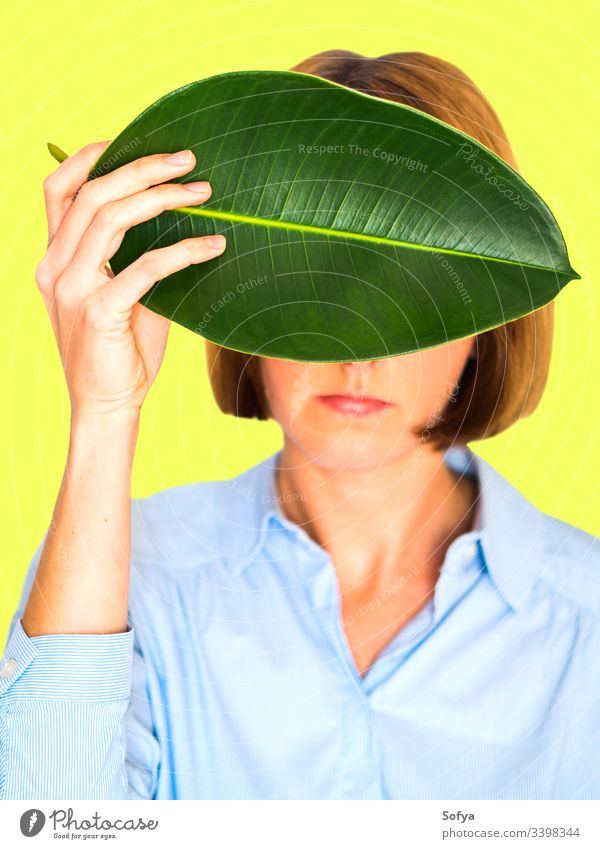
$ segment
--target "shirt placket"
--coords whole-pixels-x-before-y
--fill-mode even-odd
[[[340,733],[340,750],[337,799],[382,799],[382,764],[373,725],[373,712],[360,675],[353,660],[342,626],[340,591],[334,566],[328,553],[315,543],[302,538],[298,557],[304,567],[303,574],[310,570],[308,586],[313,612],[316,617],[333,656],[335,677],[331,685],[336,687],[336,701],[342,700],[339,715]]]

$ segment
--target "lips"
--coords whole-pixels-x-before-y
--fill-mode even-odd
[[[386,408],[390,406],[387,402],[377,399],[364,396],[338,395],[321,395],[316,396],[318,400],[330,409],[340,414],[354,416],[365,416],[383,412]]]

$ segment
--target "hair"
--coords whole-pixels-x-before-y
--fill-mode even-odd
[[[530,415],[538,405],[547,381],[552,349],[554,306],[552,301],[525,316],[475,336],[475,356],[469,357],[454,393],[431,427],[416,432],[436,448],[446,448],[456,442],[464,444],[498,434],[519,419]],[[454,65],[430,55],[414,52],[392,53],[373,59],[347,50],[329,50],[314,55],[290,69],[320,77],[370,95],[408,105],[447,123],[477,140],[518,170],[510,144],[494,109],[473,82]],[[271,418],[262,382],[258,357],[226,349],[206,339],[209,375],[216,402],[223,412],[242,417],[264,419]]]

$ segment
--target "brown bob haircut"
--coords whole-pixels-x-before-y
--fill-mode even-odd
[[[456,390],[431,427],[426,430],[428,442],[438,449],[499,434],[516,421],[532,413],[537,406],[546,384],[551,357],[554,313],[552,301],[534,312],[476,336],[476,356],[468,359]],[[466,133],[493,151],[517,170],[516,161],[502,126],[493,108],[472,81],[454,65],[423,53],[393,53],[374,58],[343,50],[331,50],[314,55],[290,69],[323,78],[367,94],[416,108]],[[207,340],[207,361],[212,390],[222,412],[248,418],[269,419],[270,415],[260,375],[259,358],[223,348]]]

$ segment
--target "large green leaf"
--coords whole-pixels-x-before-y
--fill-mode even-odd
[[[406,353],[473,335],[525,315],[551,301],[576,274],[571,268],[562,234],[548,206],[514,170],[478,142],[417,110],[358,92],[308,74],[285,71],[230,72],[195,82],[161,98],[132,121],[104,152],[89,175],[95,178],[143,155],[193,148],[198,164],[181,181],[209,179],[214,191],[208,204],[166,212],[129,230],[110,264],[116,274],[144,252],[188,237],[223,232],[228,246],[221,256],[179,272],[157,283],[141,300],[147,307],[228,348],[266,356],[307,361],[365,360]]]

